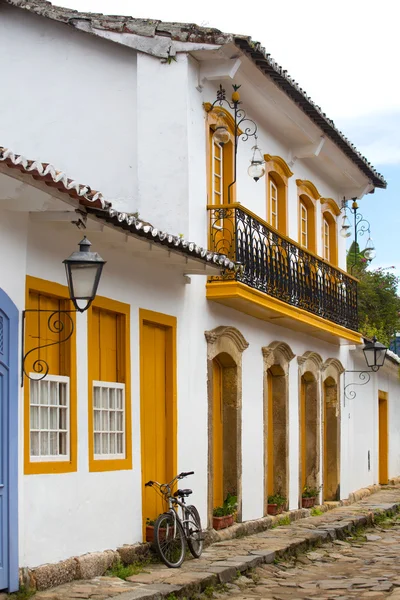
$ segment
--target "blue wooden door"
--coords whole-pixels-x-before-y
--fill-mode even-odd
[[[18,388],[17,373],[18,339],[18,311],[7,295],[0,289],[0,590],[16,591],[18,587],[18,540],[17,517],[17,483],[18,475],[17,470],[18,434]]]

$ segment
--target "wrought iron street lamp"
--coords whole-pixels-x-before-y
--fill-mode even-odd
[[[49,365],[45,359],[40,356],[40,350],[67,342],[74,333],[74,321],[70,313],[79,312],[83,313],[90,307],[96,295],[103,267],[105,262],[98,253],[90,251],[91,244],[85,236],[79,244],[79,251],[72,253],[70,257],[64,260],[70,299],[74,306],[75,310],[27,309],[23,311],[22,336],[22,352],[21,387],[23,383],[23,376],[33,380],[43,380],[49,372]],[[47,326],[48,333],[58,335],[58,340],[49,342],[46,335],[43,336],[47,343],[37,346],[24,353],[25,327],[26,313],[48,313]],[[26,370],[26,363],[28,356],[35,352],[39,353],[39,357],[32,363],[33,378]]]
[[[71,254],[71,256],[63,261],[65,265],[70,298],[78,312],[85,312],[90,306],[96,295],[103,267],[105,262],[97,252],[90,252],[91,243],[85,235],[79,244],[79,250]]]
[[[265,174],[265,162],[261,151],[257,144],[257,125],[252,119],[248,118],[244,109],[240,107],[241,103],[239,91],[240,85],[233,85],[233,90],[231,101],[227,100],[225,89],[220,85],[217,94],[217,98],[211,105],[209,111],[212,111],[217,106],[223,107],[224,104],[233,110],[234,126],[234,175],[233,180],[228,186],[228,203],[230,203],[231,193],[232,186],[236,183],[237,175],[237,154],[239,137],[245,142],[251,137],[255,137],[255,146],[252,148],[253,154],[248,171],[249,176],[253,178],[256,182]],[[224,123],[222,118],[224,114],[220,114],[214,134],[214,139],[220,144],[224,144],[229,142],[231,138],[227,127]]]
[[[368,383],[371,377],[370,372],[377,372],[384,364],[388,348],[379,342],[378,342],[376,337],[374,336],[371,341],[365,344],[363,350],[364,355],[369,371],[365,370],[360,371],[356,370],[345,370],[344,375],[344,397],[350,400],[356,398],[356,392],[353,390],[349,391],[348,388],[355,385],[364,385]],[[346,373],[359,373],[359,382],[353,382],[346,384]]]
[[[351,214],[353,214],[354,241],[353,252],[354,258],[350,270],[352,271],[357,262],[357,257],[359,249],[358,242],[358,236],[362,236],[366,233],[368,233],[368,239],[363,254],[366,260],[371,261],[376,257],[376,250],[370,234],[370,223],[364,218],[362,214],[358,212],[358,203],[354,198],[350,209],[347,205],[347,201],[343,200],[342,208],[344,211],[341,230],[340,231],[340,235],[345,238],[351,237],[351,226],[350,221],[347,215],[347,210]]]

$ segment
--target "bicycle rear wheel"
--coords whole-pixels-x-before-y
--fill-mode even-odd
[[[172,513],[164,513],[158,517],[154,527],[154,540],[157,551],[162,561],[170,568],[176,568],[180,567],[184,559],[186,546],[185,541],[185,535],[181,524]]]
[[[186,507],[186,518],[188,522],[186,523],[187,529],[187,534],[186,536],[189,549],[192,555],[196,558],[200,558],[203,548],[202,530],[200,517],[199,513],[197,509],[194,505],[190,505]]]

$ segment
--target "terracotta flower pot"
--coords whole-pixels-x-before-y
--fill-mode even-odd
[[[150,525],[146,525],[146,542],[154,543],[154,526]],[[165,528],[160,528],[159,531],[160,536],[159,536],[161,540],[164,539],[166,530]]]
[[[216,531],[217,530],[223,529],[229,527],[233,524],[233,515],[225,515],[227,516],[217,517],[213,516],[213,527]]]
[[[283,511],[283,505],[278,506],[277,504],[268,504],[267,509],[267,513],[270,515],[275,516],[282,513]]]
[[[302,507],[305,508],[310,508],[314,507],[316,499],[316,497],[303,497],[302,500]]]

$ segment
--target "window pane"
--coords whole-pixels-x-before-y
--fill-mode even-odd
[[[97,433],[95,433],[94,436],[94,453],[98,455],[99,454],[101,454],[101,434]]]
[[[51,381],[50,384],[50,403],[51,405],[55,405],[58,404],[58,383],[53,381]]]
[[[117,434],[117,452],[118,454],[122,454],[123,452],[123,434]]]
[[[48,411],[47,407],[41,407],[40,410],[40,428],[43,429],[48,429],[49,426]]]
[[[49,434],[46,432],[41,432],[40,435],[40,455],[43,456],[48,456],[49,454]]]
[[[97,410],[95,410],[94,413],[94,431],[101,431],[101,411]]]
[[[109,429],[109,416],[107,411],[102,411],[102,430],[104,431],[108,431]]]
[[[59,426],[60,430],[66,430],[68,429],[67,420],[67,409],[65,408],[60,408],[59,411]]]
[[[67,387],[66,383],[61,383],[60,381],[59,386],[59,404],[65,406],[67,405]]]
[[[115,411],[111,411],[110,414],[110,420],[109,425],[110,431],[115,431],[116,427],[116,415]]]
[[[118,412],[116,415],[116,430],[119,431],[123,431],[123,414],[122,412]]]
[[[58,436],[57,432],[51,432],[50,435],[50,455],[53,456],[57,456],[58,454]]]
[[[37,432],[31,432],[30,437],[30,447],[31,445],[30,452],[31,456],[39,456],[39,435],[41,435]]]
[[[58,428],[58,409],[56,408],[51,408],[49,409],[50,413],[50,422],[49,429],[53,430],[57,430]]]
[[[109,454],[109,452],[108,433],[103,433],[102,435],[101,433],[102,447],[102,451],[101,449],[102,454]]]
[[[98,387],[94,387],[94,407],[98,408],[101,407],[100,392],[100,388]]]
[[[39,382],[31,380],[30,383],[30,403],[33,404],[38,404],[39,402],[39,395],[38,397],[39,391]]]
[[[112,389],[109,389],[109,407],[111,408],[115,408],[115,394],[116,390],[114,388],[110,388]]]
[[[108,408],[109,404],[108,403],[108,388],[103,387],[102,389],[101,387],[102,397],[102,407],[104,408]]]
[[[48,405],[48,382],[42,381],[39,384],[39,392],[40,404]]]
[[[64,456],[67,455],[67,433],[59,433],[59,454]]]
[[[30,410],[30,414],[31,430],[35,430],[39,429],[39,407],[33,406],[31,406]]]
[[[123,390],[119,388],[116,390],[117,394],[117,402],[116,407],[120,409],[124,408],[123,407]]]
[[[116,434],[111,433],[110,436],[110,451],[109,449],[110,454],[116,454]]]

